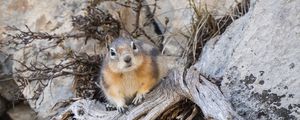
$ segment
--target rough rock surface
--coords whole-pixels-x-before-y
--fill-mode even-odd
[[[299,7],[300,1],[252,1],[250,11],[243,17],[237,20],[228,28],[224,34],[213,40],[208,42],[204,49],[200,62],[197,66],[205,75],[222,81],[221,88],[224,94],[230,101],[237,113],[246,119],[282,119],[287,120],[300,118],[300,92],[300,73],[300,24],[300,9]]]
[[[81,10],[80,7],[84,2],[77,0],[74,1],[70,0],[62,0],[64,1],[57,0],[53,0],[45,2],[37,0],[7,0],[3,1],[0,1],[1,6],[0,9],[2,11],[0,14],[0,32],[4,31],[4,27],[8,25],[20,27],[25,28],[25,24],[29,26],[32,30],[37,31],[58,31],[69,30],[72,28],[70,23],[69,16],[74,14]]]

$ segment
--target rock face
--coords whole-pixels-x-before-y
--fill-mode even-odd
[[[300,1],[252,1],[250,11],[243,17],[237,20],[228,28],[224,34],[213,40],[208,42],[204,49],[197,68],[202,71],[205,75],[222,81],[221,89],[225,95],[230,101],[238,114],[246,119],[259,119],[263,120],[268,119],[295,119],[300,118],[299,110],[300,106],[300,78],[300,22],[300,9],[299,7]]]
[[[15,26],[24,28],[25,24],[29,26],[32,30],[37,31],[56,31],[69,30],[72,28],[70,23],[68,20],[70,15],[74,15],[74,13],[76,13],[80,10],[80,4],[81,6],[84,2],[79,1],[63,0],[65,1],[55,0],[44,2],[36,0],[8,0],[6,1],[0,1],[1,6],[0,9],[2,11],[4,11],[0,13],[0,33],[1,31],[2,33],[1,28],[4,32],[3,27],[4,27],[8,25],[14,25]]]

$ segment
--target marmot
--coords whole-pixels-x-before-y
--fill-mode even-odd
[[[101,75],[103,79],[100,82],[103,91],[107,99],[111,104],[115,105],[118,111],[122,113],[126,111],[127,105],[130,101],[131,103],[136,104],[141,103],[144,98],[146,93],[148,93],[154,86],[158,84],[161,79],[166,75],[167,71],[167,66],[163,64],[159,64],[158,58],[159,54],[159,50],[151,44],[137,40],[131,40],[124,38],[120,37],[113,41],[109,47],[108,52],[102,65]]]

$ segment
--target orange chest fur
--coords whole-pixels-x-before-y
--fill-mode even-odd
[[[108,69],[104,71],[104,79],[107,84],[112,85],[130,85],[130,86],[134,85],[145,84],[144,81],[148,81],[148,80],[152,79],[152,80],[156,78],[156,75],[154,75],[153,70],[151,64],[147,63],[148,64],[144,63],[135,70],[129,72],[123,73],[115,73]]]

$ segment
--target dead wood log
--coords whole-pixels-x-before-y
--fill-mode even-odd
[[[240,119],[238,115],[233,111],[229,102],[227,102],[217,86],[209,81],[204,77],[193,66],[186,71],[185,72],[183,68],[173,69],[165,80],[146,96],[146,100],[137,106],[129,106],[129,110],[127,114],[121,114],[116,111],[106,111],[104,105],[101,103],[90,100],[80,100],[75,102],[66,110],[62,113],[67,113],[71,112],[74,113],[73,118],[82,119],[90,119],[113,120],[113,119],[128,120],[138,119],[153,120],[159,116],[166,110],[170,108],[175,104],[187,98],[194,102],[194,103],[200,107],[205,119],[229,120],[237,118]],[[61,114],[53,118],[56,119],[63,119],[64,114]],[[77,112],[79,111],[85,111],[83,112]]]

